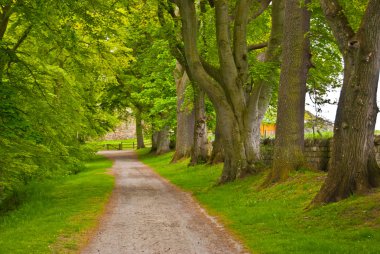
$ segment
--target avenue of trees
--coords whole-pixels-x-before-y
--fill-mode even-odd
[[[260,126],[264,119],[271,118],[277,124],[273,163],[263,187],[286,180],[292,171],[307,166],[304,156],[304,131],[305,97],[308,92],[314,94],[315,103],[322,105],[328,92],[333,88],[342,87],[335,121],[331,160],[326,181],[311,204],[316,205],[338,201],[355,193],[364,194],[380,184],[380,171],[374,159],[374,131],[378,111],[376,100],[380,66],[380,0],[195,0],[63,1],[41,0],[35,1],[1,0],[0,7],[0,203],[12,194],[14,190],[33,179],[41,179],[57,174],[69,174],[79,172],[82,162],[93,153],[84,145],[85,141],[99,137],[129,117],[135,117],[138,148],[145,148],[144,139],[152,139],[152,153],[161,154],[176,146],[172,163],[189,157],[189,166],[204,163],[224,163],[219,185],[263,170],[260,151]],[[213,136],[212,143],[207,134],[211,132]]]

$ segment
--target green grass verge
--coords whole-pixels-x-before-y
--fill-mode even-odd
[[[305,133],[304,137],[306,138],[304,139],[326,139],[331,138],[333,137],[333,133],[332,131],[330,132],[327,131],[323,132],[316,132],[313,136],[313,133]]]
[[[67,176],[41,182],[34,182],[25,187],[22,204],[18,209],[0,216],[0,253],[77,253],[79,249],[86,241],[88,231],[96,226],[98,217],[102,214],[105,205],[114,186],[114,177],[106,173],[105,169],[112,166],[112,161],[99,156],[98,158],[86,164],[86,170],[76,175]]]
[[[368,196],[362,197],[354,196],[346,200],[311,210],[304,210],[316,194],[324,180],[325,173],[303,171],[305,172],[295,172],[288,181],[262,190],[257,190],[265,177],[265,173],[220,186],[214,186],[221,173],[222,165],[212,166],[203,165],[192,167],[187,167],[188,160],[169,165],[173,152],[158,157],[147,154],[148,149],[138,151],[140,160],[152,167],[161,175],[183,189],[192,193],[197,200],[208,210],[210,214],[218,216],[225,225],[254,253],[376,253],[380,253],[380,189]]]

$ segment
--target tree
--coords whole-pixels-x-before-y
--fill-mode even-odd
[[[310,59],[310,46],[309,39],[307,34],[310,29],[310,14],[307,9],[308,0],[301,4],[299,0],[289,0],[285,2],[285,20],[287,20],[284,25],[282,60],[279,91],[278,98],[278,109],[276,125],[276,137],[274,149],[273,166],[271,173],[268,177],[268,182],[276,182],[287,178],[290,171],[296,169],[304,164],[303,152],[304,144],[304,123],[305,103],[306,85],[308,70],[311,66]]]
[[[176,148],[175,153],[171,162],[175,162],[184,158],[190,157],[192,150],[194,146],[194,135],[195,117],[194,112],[193,105],[189,106],[186,102],[186,89],[190,87],[189,79],[186,72],[182,66],[177,62],[175,73],[176,81],[177,107],[177,120],[176,143]]]
[[[220,127],[220,122],[218,117],[216,120],[215,134],[215,138],[213,142],[212,152],[209,161],[209,163],[212,164],[222,163],[224,160],[224,152],[222,138]]]
[[[208,149],[207,124],[206,114],[205,99],[205,93],[197,84],[193,84],[193,98],[195,118],[195,123],[193,133],[194,138],[193,145],[191,156],[190,165],[195,165],[204,163],[208,161],[209,154]]]
[[[0,154],[0,206],[6,197],[10,196],[15,189],[35,178],[41,179],[54,174],[66,174],[75,173],[81,170],[83,160],[89,157],[92,153],[81,145],[86,137],[92,137],[105,132],[113,122],[113,118],[100,110],[98,106],[97,93],[106,82],[99,78],[102,72],[98,65],[99,56],[94,47],[88,47],[94,41],[93,32],[98,31],[96,38],[100,44],[104,43],[106,37],[103,33],[106,29],[100,29],[99,25],[104,19],[91,20],[95,12],[100,10],[106,12],[106,1],[101,5],[95,1],[91,1],[92,11],[81,13],[81,7],[88,7],[89,2],[83,1],[79,3],[54,1],[40,1],[38,5],[31,1],[2,1],[0,14],[2,18],[0,22],[0,103]],[[90,26],[84,29],[85,18]]]
[[[336,0],[320,0],[321,6],[344,59],[344,77],[334,127],[334,134],[328,176],[320,191],[314,199],[312,204],[320,204],[338,201],[345,198],[354,193],[364,194],[379,184],[379,172],[373,158],[374,136],[374,130],[378,111],[376,99],[380,65],[380,0],[369,0],[361,21],[355,22],[346,12],[349,6],[351,11],[361,10],[355,6],[353,1],[346,1],[345,8]]]
[[[178,15],[169,3],[159,2],[157,12],[162,28],[163,37],[167,39],[169,42],[172,54],[183,68],[185,73],[191,84],[193,92],[193,103],[194,119],[195,123],[192,123],[193,129],[191,135],[193,139],[191,142],[190,157],[191,157],[189,165],[195,165],[200,163],[204,163],[208,160],[209,154],[209,150],[207,134],[207,125],[205,101],[205,92],[202,90],[189,73],[190,73],[188,66],[183,56],[184,52],[177,52],[182,50],[178,48],[178,41],[172,38],[171,34],[175,33],[175,29],[169,24],[165,18],[164,11],[165,9],[172,18],[177,19]],[[190,135],[184,133],[188,131],[186,128],[182,129],[183,127],[187,127],[181,123],[177,123],[177,126],[181,128],[177,128],[177,138],[181,138],[180,139],[176,146],[176,151],[174,158],[178,157],[178,154],[183,153],[180,151],[186,150],[186,147],[179,147],[178,145],[184,145],[183,138]],[[177,28],[177,23],[173,26]]]
[[[265,112],[270,96],[261,92],[262,85],[254,85],[249,82],[248,50],[261,47],[256,45],[248,47],[247,38],[248,24],[251,17],[250,12],[253,2],[244,0],[237,1],[232,15],[233,25],[233,40],[230,39],[230,14],[228,1],[215,1],[215,24],[218,55],[219,56],[218,67],[211,65],[200,56],[197,45],[197,16],[194,1],[182,0],[175,1],[179,8],[182,22],[182,36],[184,43],[184,56],[189,70],[189,74],[196,83],[207,93],[215,108],[220,121],[220,127],[225,154],[224,167],[220,182],[232,181],[237,178],[256,171],[255,164],[260,158],[260,127],[261,112]],[[270,1],[262,1],[258,10],[253,16],[258,16],[268,5]],[[276,15],[281,15],[281,8],[272,8],[274,20],[278,20]],[[273,23],[272,29],[277,30],[281,23]],[[282,1],[274,1],[273,6],[280,6]],[[278,44],[271,45],[276,48]],[[264,86],[269,85],[265,82]]]
[[[108,81],[108,69],[104,63],[101,51],[110,51],[107,36],[113,28],[102,25],[107,21],[107,17],[115,17],[116,15],[99,16],[98,13],[109,13],[108,2],[103,0],[100,5],[98,1],[63,2],[40,1],[38,5],[31,1],[9,1],[12,6],[12,14],[10,18],[9,26],[5,34],[1,49],[9,56],[2,79],[3,87],[1,105],[9,105],[8,109],[1,110],[0,117],[3,123],[14,117],[6,113],[10,108],[19,115],[17,123],[13,125],[6,123],[2,126],[6,131],[1,130],[0,139],[5,142],[1,149],[8,158],[6,161],[18,160],[20,163],[13,163],[12,182],[21,182],[25,183],[37,176],[41,178],[52,174],[65,174],[78,172],[82,168],[81,161],[91,155],[92,151],[86,149],[81,144],[88,138],[104,134],[115,123],[115,119],[99,107],[99,96]],[[7,140],[11,141],[12,146],[17,149],[10,149]],[[91,11],[83,12],[83,8],[87,9],[91,4]],[[15,47],[15,51],[11,55],[9,50]],[[3,168],[10,168],[5,164],[1,163]]]
[[[164,126],[164,127],[159,130],[161,131],[158,131],[157,142],[157,147],[156,154],[159,155],[166,153],[170,151],[170,139],[169,126]]]
[[[126,21],[120,24],[112,38],[116,37],[121,43],[114,44],[112,51],[108,55],[114,55],[122,48],[128,46],[131,50],[128,55],[133,57],[126,60],[123,55],[117,55],[109,59],[108,64],[111,68],[112,77],[109,78],[113,81],[106,89],[107,92],[103,99],[103,104],[105,108],[118,111],[121,116],[128,107],[133,110],[136,121],[136,128],[137,132],[138,148],[144,147],[143,140],[143,132],[142,123],[144,123],[145,134],[153,133],[157,131],[170,129],[174,127],[174,122],[175,114],[173,110],[175,106],[175,92],[174,79],[172,75],[172,69],[174,69],[175,62],[168,50],[167,42],[159,38],[159,30],[160,26],[151,3],[138,1],[129,1],[124,8],[121,7],[117,9],[125,16]],[[162,139],[170,136],[167,135],[161,135]],[[119,26],[124,25],[122,30]],[[141,19],[146,20],[141,23]]]
[[[137,145],[137,149],[145,148],[143,132],[142,117],[142,113],[140,109],[138,108],[136,108],[135,113],[136,129]]]

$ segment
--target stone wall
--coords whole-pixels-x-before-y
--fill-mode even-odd
[[[315,140],[309,139],[305,141],[305,157],[307,162],[311,168],[323,171],[327,171],[329,158],[330,158],[330,145],[331,139],[321,139]],[[262,141],[261,150],[262,160],[266,165],[271,166],[272,164],[274,141],[273,139],[266,139]],[[376,136],[375,140],[376,160],[380,166],[380,136]]]
[[[120,140],[127,139],[136,138],[136,130],[134,118],[133,120],[132,118],[126,122],[124,122],[119,126],[112,132],[106,134],[103,138],[103,140]]]
[[[304,151],[305,157],[308,163],[311,168],[323,171],[327,171],[328,162],[330,157],[330,139],[323,139],[319,140],[305,140],[305,149]]]

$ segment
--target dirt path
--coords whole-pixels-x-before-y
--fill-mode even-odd
[[[148,167],[138,161],[133,151],[109,151],[101,153],[115,161],[113,169],[116,179],[115,188],[106,212],[100,224],[99,229],[91,239],[89,244],[81,253],[86,254],[121,254],[126,253],[131,254],[140,253],[159,254],[163,253],[180,254],[199,254],[218,253],[223,254],[244,253],[241,246],[228,235],[225,230],[209,217],[193,200],[190,195],[179,190],[157,175]]]

